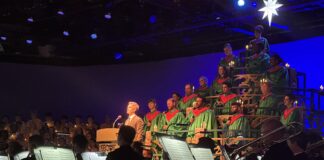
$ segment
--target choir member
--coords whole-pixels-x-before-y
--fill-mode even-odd
[[[144,120],[144,132],[146,133],[148,131],[158,131],[160,127],[160,125],[159,123],[161,119],[162,115],[157,109],[157,104],[155,99],[150,99],[148,102],[148,107],[150,111],[150,112],[146,114],[143,120]]]
[[[269,53],[270,49],[269,45],[268,40],[264,37],[262,35],[264,31],[264,27],[261,25],[257,25],[254,29],[254,39],[249,42],[249,44],[253,45],[254,44],[261,43],[263,47],[261,49],[262,52],[265,53]]]
[[[219,66],[224,66],[226,68],[235,67],[239,66],[239,64],[240,62],[238,57],[233,54],[232,47],[230,43],[226,43],[224,46],[224,50],[225,56],[223,59],[222,57],[218,65]],[[230,66],[230,62],[234,62],[234,65],[232,66]]]
[[[278,101],[278,97],[273,94],[272,93],[271,82],[267,79],[262,79],[260,85],[261,90],[262,94],[261,98],[259,102],[259,106],[258,104],[257,109],[256,115],[278,115],[277,110],[276,112]]]
[[[126,126],[130,126],[134,128],[136,132],[136,134],[134,140],[135,141],[142,141],[143,137],[143,130],[144,124],[143,119],[136,115],[136,111],[140,110],[139,109],[139,107],[138,103],[134,102],[129,102],[127,107],[127,111],[128,117],[125,123]]]
[[[287,126],[289,123],[294,122],[301,122],[301,116],[300,109],[295,102],[296,102],[296,99],[294,95],[286,95],[284,98],[284,104],[286,108],[285,109],[280,119],[280,120],[283,124]]]
[[[175,92],[174,91],[171,95],[172,98],[174,99],[176,107],[179,108],[179,103],[182,98],[182,97],[179,93]]]
[[[222,85],[225,81],[226,82],[230,83],[231,81],[230,76],[229,78],[228,72],[226,68],[227,67],[221,66],[219,66],[218,69],[218,73],[213,83],[212,88],[212,94],[214,95],[221,94],[222,92]]]
[[[282,60],[280,56],[276,54],[271,56],[270,61],[271,68],[267,70],[264,76],[272,82],[274,88],[272,92],[277,94],[280,93],[285,90],[281,88],[288,87],[289,85],[289,83],[288,72],[286,68],[286,67],[281,66]]]
[[[191,84],[186,84],[185,87],[185,95],[180,101],[178,105],[178,110],[187,115],[186,113],[188,112],[187,108],[191,108],[197,96],[198,95],[194,94],[194,86]]]
[[[195,135],[195,129],[199,128],[201,129],[210,130],[217,129],[217,125],[214,113],[213,111],[209,109],[210,108],[206,105],[206,101],[204,97],[198,96],[196,99],[196,103],[193,110],[190,111],[188,117],[187,117],[190,123],[189,130],[187,137],[194,137]],[[203,135],[206,137],[217,137],[217,132],[209,132],[206,134]]]
[[[235,137],[240,136],[247,137],[249,136],[248,131],[250,130],[248,118],[244,116],[240,103],[235,102],[231,104],[231,113],[232,115],[226,123],[225,129],[226,128],[228,129],[226,137]]]
[[[220,112],[215,106],[216,113],[223,114],[223,115],[230,114],[231,104],[237,101],[240,98],[237,95],[237,94],[231,92],[231,84],[226,82],[225,81],[222,85],[222,93],[224,94],[221,94],[218,101],[217,102],[217,106],[221,106],[222,108]]]
[[[175,102],[173,98],[169,98],[167,101],[167,105],[168,111],[162,115],[161,122],[160,121],[163,130],[166,131],[167,131],[168,134],[177,136],[182,137],[186,134],[182,133],[176,133],[172,131],[180,131],[186,129],[186,127],[181,124],[186,124],[188,123],[186,118],[185,118],[184,114],[177,109],[176,106]]]
[[[199,87],[196,91],[195,89],[195,94],[199,95],[205,98],[206,97],[211,95],[211,90],[208,86],[208,81],[207,77],[203,76],[202,75],[199,79]]]

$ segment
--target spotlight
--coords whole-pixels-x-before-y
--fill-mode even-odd
[[[70,35],[68,31],[63,31],[63,35],[65,36],[69,36]]]
[[[257,7],[257,2],[252,2],[252,7]]]
[[[30,23],[34,22],[34,19],[32,17],[28,17],[30,18],[27,18],[27,22],[31,22]]]
[[[109,20],[110,19],[112,18],[111,13],[108,13],[104,15],[104,18]]]
[[[4,41],[8,40],[7,39],[7,37],[3,36],[1,36],[0,39]]]
[[[152,24],[156,23],[157,19],[158,18],[154,15],[151,15],[149,18],[149,22]]]
[[[34,42],[30,39],[27,39],[26,42],[28,44],[32,44]]]
[[[97,34],[96,33],[92,33],[90,36],[91,39],[97,39]]]
[[[115,52],[115,56],[114,54],[115,60],[119,60],[123,58],[123,54],[120,52]]]
[[[62,10],[60,10],[58,11],[57,12],[58,15],[62,15],[63,17],[64,13]]]
[[[238,0],[237,4],[239,4],[237,5],[241,7],[245,5],[245,1],[243,0]]]

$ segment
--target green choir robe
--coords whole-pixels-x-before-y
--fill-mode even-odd
[[[187,129],[187,127],[186,126],[176,125],[177,124],[187,124],[189,123],[185,117],[183,113],[176,109],[175,110],[169,111],[163,114],[163,115],[160,122],[161,126],[161,130],[163,130],[163,126],[165,125],[168,126],[167,134],[172,135],[174,135],[180,137],[185,137],[186,134],[185,133],[181,133],[171,132],[174,131],[179,131]]]
[[[185,116],[186,114],[186,110],[188,107],[192,107],[193,103],[196,99],[197,95],[195,94],[191,94],[191,95],[183,97],[180,101],[178,105],[178,110],[182,112]]]
[[[195,129],[198,128],[205,128],[206,130],[210,130],[217,129],[217,125],[216,121],[215,116],[212,110],[211,110],[207,107],[203,107],[199,108],[196,108],[189,113],[188,117],[187,118],[189,122],[191,118],[193,121],[190,125],[188,129],[189,131],[187,137],[189,137],[191,138],[195,136]],[[215,132],[207,134],[204,135],[207,137],[211,137],[209,138],[217,137],[217,133],[215,130]]]
[[[195,94],[198,95],[199,95],[205,98],[206,97],[210,96],[211,94],[211,88],[210,88],[206,86],[204,87],[199,87],[196,91],[195,89]]]
[[[218,66],[223,66],[227,68],[231,67],[229,65],[229,63],[232,61],[236,62],[235,63],[233,67],[238,67],[240,63],[240,61],[238,57],[234,55],[230,56],[232,57],[225,57],[221,58],[220,62],[219,62]]]
[[[301,119],[300,108],[296,107],[291,107],[293,108],[289,108],[285,109],[285,110],[282,116],[281,117],[280,121],[286,126],[290,123],[293,122],[301,122]]]
[[[259,102],[259,108],[257,110],[256,115],[270,115],[274,116],[279,115],[278,110],[277,112],[278,106],[277,107],[278,102],[278,98],[275,96],[271,94],[267,95],[269,96],[265,96],[261,97],[260,101]]]
[[[217,107],[214,108],[217,115],[222,114],[222,115],[226,115],[230,114],[230,112],[231,104],[237,101],[238,99],[239,101],[239,97],[235,94],[231,93],[226,94],[220,95],[219,100],[223,105],[222,104],[223,109],[217,109]]]
[[[231,83],[231,81],[229,77],[225,77],[227,78],[217,78],[213,81],[212,88],[212,95],[221,94],[222,92],[222,84],[225,82]]]
[[[144,133],[146,133],[146,131],[159,131],[160,127],[161,129],[160,122],[162,115],[159,111],[153,111],[155,112],[150,112],[146,114],[143,120],[144,122]],[[152,123],[151,124],[150,126],[147,126],[148,122]]]
[[[226,136],[228,138],[240,136],[247,137],[251,136],[249,135],[250,127],[248,118],[246,117],[242,114],[236,114],[234,115],[233,115],[226,126],[225,126],[228,130]]]
[[[274,87],[273,92],[274,93],[278,94],[283,92],[283,89],[280,89],[280,87],[289,87],[289,83],[288,72],[286,68],[281,66],[276,66],[267,70],[267,71],[264,76],[265,78],[269,79],[272,83]]]
[[[254,42],[254,44],[263,43],[264,47],[263,50],[265,53],[269,53],[270,49],[270,46],[267,39],[264,37],[260,37],[260,39],[254,39],[249,42],[249,44],[253,44]]]
[[[255,59],[253,58],[248,61],[246,65],[248,75],[249,74],[261,74],[265,73],[270,66],[270,56],[266,53],[260,53]]]

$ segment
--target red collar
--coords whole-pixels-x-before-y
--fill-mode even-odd
[[[182,103],[185,103],[192,99],[193,98],[194,98],[198,95],[194,94],[191,94],[191,95],[183,97],[182,101],[184,102]]]
[[[230,120],[229,124],[232,125],[235,121],[244,116],[243,114],[236,114],[238,115],[233,115]]]
[[[268,70],[269,73],[273,73],[277,72],[283,68],[282,66],[277,65],[269,69]]]
[[[174,110],[173,112],[167,111],[169,112],[165,113],[166,118],[168,122],[180,111],[176,109],[177,110]]]
[[[283,115],[285,120],[289,117],[294,110],[298,108],[299,107],[291,107],[293,108],[289,108],[285,109],[284,114]]]
[[[146,114],[146,118],[147,118],[149,122],[153,122],[151,121],[154,120],[156,117],[157,116],[161,113],[158,111],[154,111],[156,112],[150,112]]]
[[[220,99],[223,104],[224,104],[233,99],[238,96],[236,94],[232,94],[226,95],[224,94],[220,96]]]
[[[193,113],[195,117],[199,116],[200,114],[208,110],[210,108],[206,107],[203,107],[199,108],[194,108],[196,109],[192,110],[192,114]]]
[[[229,79],[229,77],[225,77],[227,78],[220,78],[216,79],[216,81],[218,84],[222,84],[223,83]]]
[[[273,94],[271,92],[270,94],[263,96],[265,95],[262,95],[261,100],[264,100]]]
[[[204,90],[202,91],[208,90],[208,87],[206,86],[202,86],[204,87],[201,87],[197,90]]]

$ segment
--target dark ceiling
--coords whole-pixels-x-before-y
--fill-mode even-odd
[[[278,9],[279,16],[274,16],[272,27],[268,27],[267,19],[262,20],[262,12],[257,11],[264,6],[263,0],[245,0],[245,7],[237,7],[237,0],[1,0],[0,11],[0,42],[5,50],[0,56],[1,62],[30,63],[35,63],[59,65],[83,65],[125,63],[159,60],[170,58],[196,55],[222,51],[223,43],[232,42],[235,49],[243,48],[248,41],[252,39],[252,32],[255,25],[260,24],[265,25],[266,36],[271,43],[277,43],[305,38],[324,34],[324,0],[277,0],[284,5]],[[97,39],[93,40],[89,37],[93,33],[97,33]],[[25,40],[33,40],[33,44],[27,44]],[[122,55],[121,60],[114,59],[117,55]],[[69,36],[63,36],[63,31],[68,31]],[[33,18],[33,22],[28,22],[27,18]],[[60,15],[57,11],[62,11],[65,15]],[[105,16],[111,15],[111,19],[106,19]]]

